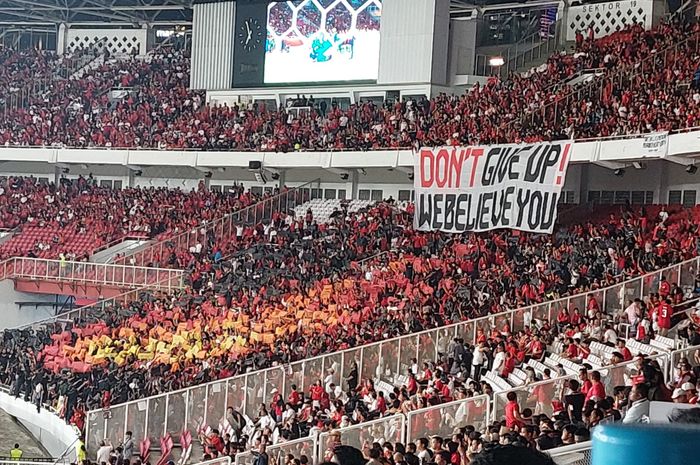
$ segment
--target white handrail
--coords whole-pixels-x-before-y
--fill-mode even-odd
[[[254,374],[259,378],[261,385],[268,374],[277,375],[284,381],[288,369],[295,365],[309,366],[316,362],[321,362],[325,359],[339,357],[342,361],[347,356],[353,359],[363,351],[376,348],[378,353],[382,345],[398,344],[402,341],[415,340],[419,346],[420,337],[438,331],[449,335],[451,330],[452,338],[456,334],[458,327],[465,325],[473,325],[473,343],[476,339],[476,331],[482,323],[501,320],[508,318],[512,328],[513,317],[517,314],[524,315],[529,312],[531,316],[533,311],[540,307],[546,306],[551,314],[551,308],[568,306],[572,299],[585,301],[590,296],[603,297],[603,306],[607,305],[606,293],[614,289],[621,290],[625,286],[640,281],[640,292],[644,291],[644,279],[660,275],[676,268],[680,271],[687,265],[698,262],[698,256],[677,264],[623,281],[604,288],[512,310],[452,324],[423,331],[351,348],[297,361],[283,366],[278,365],[269,368],[241,374],[181,389],[134,400],[111,406],[111,410],[123,408],[127,410],[129,405],[160,398],[180,395],[187,396],[195,390],[202,390],[206,393],[208,388],[217,384],[238,381],[241,386],[245,385],[248,375]],[[92,415],[101,415],[102,409],[88,411],[88,419]],[[433,355],[436,355],[438,342],[433,340]],[[362,363],[358,363],[358,372],[362,374]]]
[[[167,283],[166,287],[170,289],[177,289],[183,287],[184,270],[164,268],[153,268],[141,266],[112,264],[23,257],[12,257],[0,263],[1,279],[29,278],[30,279],[55,280],[70,282],[80,282],[119,286],[140,287],[160,286],[161,283]]]

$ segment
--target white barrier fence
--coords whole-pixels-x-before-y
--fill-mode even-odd
[[[278,465],[284,463],[286,455],[290,454],[297,458],[304,454],[311,462],[320,463],[331,459],[335,445],[349,445],[361,450],[374,442],[406,443],[434,435],[449,437],[459,428],[471,425],[478,430],[485,430],[489,423],[503,419],[507,392],[515,392],[518,396],[519,407],[529,407],[536,413],[544,413],[550,416],[562,402],[566,381],[577,376],[572,374],[515,388],[495,394],[492,399],[485,394],[412,411],[407,414],[397,414],[323,433],[315,437],[309,437],[268,446],[266,451],[270,457],[276,457]],[[558,464],[590,465],[590,443],[558,448],[548,452]],[[632,384],[632,378],[638,374],[637,360],[598,369],[606,385],[606,392],[611,392],[614,383],[607,378],[613,378],[628,386]],[[690,351],[700,351],[700,345],[691,348],[652,355],[646,358],[657,362],[663,370],[667,368],[671,360],[677,359]],[[236,455],[235,465],[254,465],[257,452],[247,452]],[[620,377],[613,377],[612,371],[619,371]]]
[[[155,444],[167,432],[176,437],[186,428],[195,436],[201,424],[217,424],[228,407],[232,406],[252,419],[260,404],[268,401],[273,388],[285,394],[293,383],[305,393],[314,382],[330,374],[333,383],[346,389],[344,381],[355,366],[361,379],[377,379],[393,385],[400,385],[413,361],[436,361],[441,353],[445,353],[450,342],[457,336],[470,343],[475,343],[479,331],[489,335],[493,328],[500,329],[507,325],[514,334],[535,321],[554,321],[562,309],[585,309],[590,296],[596,299],[602,311],[611,315],[620,315],[630,301],[657,291],[662,276],[671,283],[678,284],[688,295],[694,290],[699,261],[697,257],[681,263],[601,289],[425,331],[307,359],[289,364],[240,375],[113,406],[107,416],[101,409],[88,412],[86,438],[88,449],[95,449],[100,440],[106,437],[119,442],[127,430],[131,430],[137,442],[147,437]]]

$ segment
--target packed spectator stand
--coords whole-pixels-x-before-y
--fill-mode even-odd
[[[335,445],[351,442],[368,457],[392,464],[466,464],[494,441],[545,450],[586,440],[591,428],[607,420],[639,421],[649,399],[697,402],[700,354],[695,348],[669,380],[671,354],[678,346],[667,334],[697,293],[697,261],[699,211],[648,207],[641,212],[626,208],[562,225],[552,237],[505,231],[454,236],[412,230],[412,207],[389,201],[371,205],[340,204],[332,213],[310,202],[296,212],[281,210],[264,222],[241,224],[234,237],[212,237],[206,250],[158,257],[151,264],[191,269],[189,289],[176,294],[142,293],[137,301],[116,304],[79,320],[5,331],[0,349],[0,382],[27,400],[48,405],[83,431],[90,422],[90,452],[107,424],[115,446],[124,439],[119,431],[138,423],[144,463],[150,440],[142,432],[170,421],[160,453],[171,454],[173,439],[192,456],[236,455],[241,463],[288,444],[298,445],[288,463],[320,462],[341,451]],[[467,95],[376,107],[367,102],[344,111],[334,107],[294,119],[279,110],[206,107],[202,94],[187,89],[188,58],[177,53],[131,60],[113,59],[79,79],[62,81],[59,89],[5,115],[0,132],[6,145],[43,145],[271,150],[406,147],[422,144],[530,141],[584,135],[611,135],[681,128],[696,125],[700,95],[691,78],[698,51],[697,27],[673,24],[648,33],[634,26],[610,38],[577,43],[578,54],[552,57],[535,79],[517,76],[474,89]],[[12,177],[2,189],[3,226],[22,231],[0,247],[3,256],[21,255],[85,257],[96,242],[80,236],[97,230],[105,244],[138,233],[162,240],[258,201],[241,190],[223,196],[201,188],[190,193],[152,189],[114,191],[97,187],[89,178],[51,187]],[[628,95],[610,86],[584,107],[540,113],[551,102],[574,93],[561,82],[583,68],[600,67],[629,76],[629,68],[664,49],[663,73],[635,74]],[[180,396],[180,404],[151,398],[153,426],[134,409],[119,404],[273,366],[287,389],[282,393],[268,374],[245,375],[245,384],[205,402],[211,384],[199,391],[202,401]],[[379,347],[354,365],[329,353],[420,332],[394,363],[403,373],[382,374],[389,357]],[[637,278],[633,303],[602,289],[681,262],[673,277]],[[473,320],[470,332],[422,331]],[[115,86],[130,88],[126,99],[111,103],[105,92]],[[110,419],[86,418],[87,410],[113,407]],[[690,319],[687,340],[697,345],[697,321]],[[558,307],[547,302],[586,292]],[[299,361],[326,354],[320,366]],[[336,428],[354,427],[358,436],[338,434]],[[537,124],[528,127],[519,114],[528,113]],[[527,307],[531,311],[504,315],[507,310]],[[403,341],[387,352],[400,354]],[[294,367],[303,371],[296,383]]]
[[[598,40],[578,39],[573,53],[553,54],[544,65],[523,75],[512,75],[504,81],[494,78],[460,96],[439,95],[434,98],[383,103],[357,102],[348,108],[312,102],[310,111],[295,114],[256,103],[250,106],[207,106],[203,93],[188,89],[190,63],[186,51],[160,51],[144,57],[110,58],[78,78],[57,80],[54,86],[25,105],[7,111],[0,122],[0,142],[7,146],[130,147],[170,149],[253,150],[269,151],[407,148],[425,145],[516,142],[630,134],[693,127],[698,122],[699,84],[695,77],[698,52],[698,25],[675,21],[646,32],[636,24]],[[599,69],[603,76],[583,85],[568,86],[568,81],[590,69]],[[125,97],[112,99],[108,92],[113,89],[125,90]],[[31,54],[18,61],[31,70]],[[13,79],[29,79],[30,73],[23,72]]]
[[[151,296],[123,307],[112,308],[64,330],[60,325],[22,332],[5,332],[3,381],[28,399],[38,383],[46,386],[47,399],[64,418],[84,427],[85,411],[229,376],[271,364],[279,366],[314,355],[518,307],[585,290],[595,289],[693,257],[696,251],[697,212],[649,208],[651,213],[628,210],[594,223],[564,227],[552,238],[505,232],[460,237],[412,232],[410,226],[410,213],[388,202],[354,212],[340,210],[325,224],[315,223],[312,209],[296,220],[282,214],[260,231],[261,224],[243,228],[241,254],[201,272],[191,291],[178,296]],[[520,358],[508,357],[509,374],[497,370],[483,374],[493,393],[514,385],[529,369],[521,365],[528,354],[516,354]],[[509,322],[499,320],[471,333],[475,338],[487,337],[489,347],[499,341],[497,333]],[[571,324],[591,318],[586,331],[603,331],[602,315],[581,315],[574,311]],[[536,365],[534,358],[529,366],[541,377],[556,367]],[[246,399],[244,412],[253,419],[256,399]],[[22,360],[23,370],[7,372],[12,357]],[[322,422],[325,428],[341,426],[342,417]],[[680,300],[684,293],[674,286],[666,294]],[[410,402],[405,408],[431,405],[427,399]],[[572,328],[547,328],[555,334],[577,332]],[[583,300],[578,307],[595,311],[594,304]],[[516,274],[533,276],[529,282],[515,279]],[[536,317],[521,320],[523,331]],[[540,364],[558,360],[556,351]],[[367,372],[354,373],[358,380],[367,378]],[[651,334],[649,319],[641,327]],[[313,376],[324,379],[321,366]],[[474,385],[472,393],[490,388]],[[60,354],[69,365],[57,363]],[[370,253],[376,249],[385,251],[377,256]],[[507,345],[515,349],[518,338]],[[353,300],[339,301],[348,294]],[[555,342],[549,336],[541,342]],[[597,366],[604,366],[602,354]]]
[[[241,209],[259,199],[238,185],[222,193],[205,190],[202,185],[196,190],[185,192],[179,189],[149,188],[132,188],[117,190],[98,186],[93,177],[88,177],[74,180],[64,179],[58,184],[40,182],[35,178],[9,177],[0,184],[0,224],[2,228],[13,231],[12,237],[0,245],[0,258],[19,256],[46,258],[62,258],[84,262],[96,250],[129,237],[162,240],[188,230],[195,229],[223,216],[229,211]],[[159,257],[160,262],[176,261],[172,257]],[[183,269],[190,264],[177,262]]]

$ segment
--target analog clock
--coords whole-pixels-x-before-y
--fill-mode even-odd
[[[265,39],[265,31],[263,25],[256,18],[248,18],[243,21],[240,26],[238,32],[238,40],[243,49],[247,52],[249,52],[262,45]]]

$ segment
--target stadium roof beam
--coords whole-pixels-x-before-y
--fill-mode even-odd
[[[0,11],[1,12],[8,15],[24,19],[34,19],[55,24],[65,21],[64,15],[61,15],[62,11],[61,9],[24,0],[13,0],[14,3],[25,5],[17,8],[13,11]],[[6,2],[2,2],[0,5],[2,5]]]
[[[593,164],[611,170],[615,171],[613,170],[623,169],[628,167],[631,165],[616,162],[608,161],[594,161]]]
[[[0,0],[0,25],[23,25],[52,24],[67,23],[73,25],[104,25],[108,24],[121,25],[184,25],[191,24],[192,11],[191,6],[191,1],[187,0]]]

